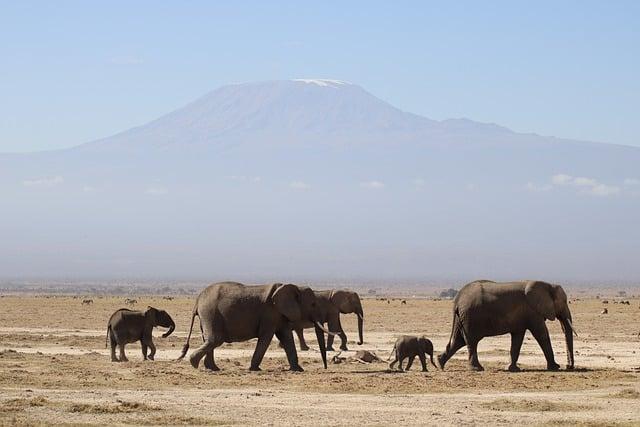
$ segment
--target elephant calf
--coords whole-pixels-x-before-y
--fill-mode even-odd
[[[390,362],[389,369],[394,369],[394,364],[398,362],[399,370],[403,372],[403,366],[402,366],[404,359],[409,358],[406,370],[409,370],[416,356],[419,357],[422,367],[423,372],[427,372],[426,358],[425,354],[430,355],[430,360],[433,366],[437,367],[434,362],[433,355],[433,345],[430,340],[423,336],[419,337],[411,336],[401,336],[396,340],[391,356],[395,356],[394,360]]]
[[[107,328],[107,340],[110,339],[111,349],[111,362],[124,362],[128,360],[125,354],[125,345],[137,341],[141,341],[142,352],[144,360],[153,360],[156,352],[156,348],[153,342],[152,331],[154,327],[159,326],[169,328],[161,337],[165,338],[170,335],[175,329],[175,324],[173,320],[166,311],[157,309],[152,307],[147,307],[146,311],[135,311],[127,309],[120,309],[113,313],[109,320]],[[116,359],[116,346],[119,346],[120,357]],[[147,355],[147,349],[151,349],[149,355]]]

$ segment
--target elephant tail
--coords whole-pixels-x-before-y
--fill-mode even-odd
[[[460,333],[462,336],[465,342],[467,342],[463,324],[457,307],[455,307],[453,315],[452,329],[449,342],[449,346],[453,344],[454,341],[457,334]]]
[[[189,331],[187,339],[182,349],[181,354],[175,361],[179,361],[183,359],[186,355],[188,351],[192,331],[194,323],[195,317],[198,316],[197,307],[197,301],[193,311],[192,314],[191,322]]]
[[[396,345],[398,344],[394,344],[394,345],[387,359],[387,361],[391,361],[390,360],[392,357],[396,352]]]
[[[105,348],[108,348],[108,344],[110,332],[110,324],[108,324],[107,327],[106,333]]]

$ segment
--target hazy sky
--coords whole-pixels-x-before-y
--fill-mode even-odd
[[[518,131],[640,146],[640,1],[458,2],[306,2],[243,2],[241,6],[209,2],[38,2],[22,1],[0,3],[0,151],[29,151],[72,146],[138,125],[172,110],[221,85],[246,81],[305,77],[332,78],[354,82],[399,108],[437,119],[464,117],[501,124]]]

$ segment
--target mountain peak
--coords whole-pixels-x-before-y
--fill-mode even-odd
[[[296,82],[300,82],[308,84],[314,84],[318,86],[325,87],[337,87],[347,85],[351,85],[351,83],[345,81],[333,79],[293,79],[292,81]]]

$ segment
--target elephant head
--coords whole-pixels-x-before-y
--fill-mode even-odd
[[[294,323],[302,321],[309,321],[314,324],[317,339],[325,369],[327,368],[326,345],[324,332],[331,333],[322,326],[321,321],[321,316],[314,292],[310,288],[297,286],[292,284],[274,284],[271,290],[271,299],[275,307],[289,322]]]
[[[359,338],[358,345],[363,345],[363,310],[361,301],[358,293],[350,291],[336,290],[331,292],[330,296],[330,300],[339,310],[343,314],[355,313],[358,317],[358,328]]]
[[[573,339],[573,334],[577,334],[573,328],[571,312],[568,306],[567,295],[561,286],[539,281],[531,281],[526,284],[524,292],[527,302],[532,308],[546,319],[553,321],[558,319],[565,335],[567,358],[567,369],[574,369]]]
[[[151,328],[158,326],[169,328],[162,336],[164,338],[168,337],[175,329],[175,324],[173,320],[167,312],[163,310],[159,310],[153,307],[149,306],[145,312],[145,320],[147,327]]]

